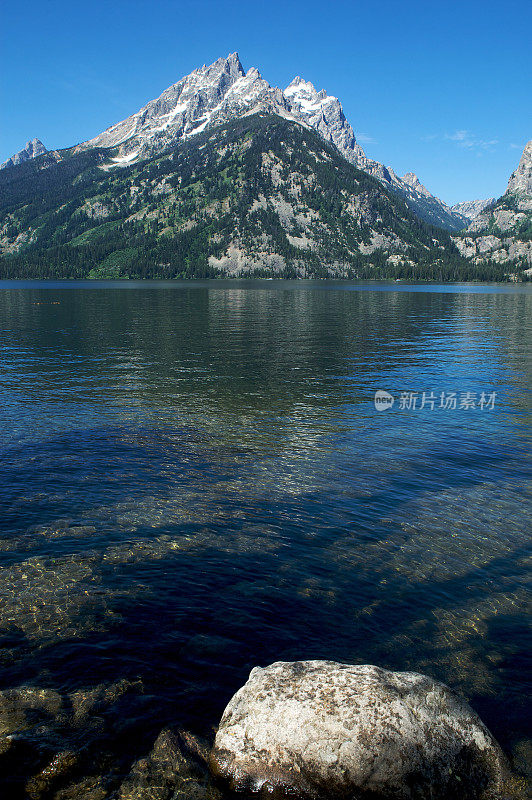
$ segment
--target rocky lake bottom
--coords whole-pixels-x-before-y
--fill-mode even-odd
[[[524,285],[423,285],[305,281],[200,281],[185,283],[78,283],[0,282],[0,508],[0,781],[9,800],[222,798],[204,770],[204,758],[226,704],[254,666],[303,659],[324,659],[426,673],[468,698],[522,776],[532,772],[532,741],[527,713],[530,696],[529,575],[531,482],[532,289]],[[378,412],[373,401],[377,389],[393,394],[394,407]]]

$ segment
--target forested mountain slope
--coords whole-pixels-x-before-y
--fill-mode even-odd
[[[48,153],[0,172],[0,276],[5,277],[164,277],[221,275],[336,276],[388,276],[450,278],[466,278],[467,266],[444,231],[424,223],[406,207],[405,203],[377,180],[345,161],[334,145],[326,142],[317,132],[275,115],[258,114],[235,119],[206,131],[153,158],[125,167],[110,166],[117,150],[96,148]],[[490,269],[474,273],[481,277],[496,277]]]

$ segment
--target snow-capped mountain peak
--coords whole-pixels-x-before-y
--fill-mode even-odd
[[[246,76],[236,52],[224,58],[218,59],[209,66],[202,66],[169,87],[157,98],[149,102],[135,114],[109,128],[101,134],[85,143],[82,147],[120,147],[119,161],[131,163],[131,155],[134,151],[136,160],[146,157],[178,139],[188,137],[200,132],[208,125],[214,112],[219,110],[228,91],[237,83],[242,86]]]
[[[360,169],[364,170],[402,196],[413,211],[434,224],[458,230],[466,224],[466,219],[453,212],[448,206],[430,193],[413,172],[407,173],[403,178],[399,178],[392,168],[368,158],[356,139],[354,131],[346,119],[339,99],[323,90],[318,92],[312,83],[298,76],[284,89],[284,94],[291,106],[292,113],[309,124],[321,134],[323,138],[334,143],[347,160]]]
[[[286,87],[283,93],[289,104],[293,114],[303,120],[321,134],[323,138],[334,143],[349,161],[362,169],[367,161],[365,153],[357,142],[353,129],[346,119],[341,105],[337,97],[330,95],[324,90],[317,91],[312,83],[298,76]]]
[[[312,83],[304,80],[298,76],[284,89],[284,95],[304,113],[312,113],[320,109],[326,104],[330,102],[338,102],[337,98],[328,94],[322,89],[319,93]]]

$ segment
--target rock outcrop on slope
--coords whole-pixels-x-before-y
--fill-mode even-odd
[[[222,717],[211,758],[213,772],[228,782],[232,790],[266,797],[285,796],[304,798],[381,798],[385,800],[418,800],[425,797],[434,800],[496,798],[507,774],[505,758],[499,746],[473,710],[446,686],[420,674],[392,672],[372,666],[354,666],[327,661],[277,662],[264,669],[256,668],[251,672],[248,682],[233,696]]]
[[[39,139],[35,138],[30,141],[28,141],[25,147],[20,151],[12,156],[0,165],[0,169],[19,164],[43,154],[47,152],[47,149]]]
[[[487,261],[492,261],[499,264],[508,264],[509,271],[516,273],[524,272],[530,274],[532,267],[532,139],[526,144],[517,169],[511,174],[505,194],[475,217],[461,236],[453,239],[460,253],[475,264],[481,264]]]
[[[270,85],[255,68],[244,71],[237,52],[193,71],[134,114],[81,145],[82,149],[98,147],[117,147],[119,152],[112,158],[115,166],[124,166],[152,156],[211,127],[224,123],[233,118],[256,113],[273,113],[318,131],[325,140],[333,143],[350,163],[367,172],[403,197],[410,209],[424,220],[449,230],[460,230],[468,221],[452,210],[417,181],[401,178],[390,168],[368,158],[357,141],[352,126],[347,122],[339,99],[315,88],[313,84],[297,76],[284,91]]]

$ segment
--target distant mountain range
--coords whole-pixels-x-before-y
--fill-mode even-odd
[[[495,202],[496,198],[492,196],[491,198],[481,199],[470,201],[466,201],[456,204],[451,207],[453,211],[461,216],[466,218],[471,221],[476,218],[479,214],[483,212],[485,208]]]
[[[200,274],[504,276],[502,249],[516,270],[528,265],[528,250],[502,248],[489,258],[481,234],[486,214],[493,208],[502,210],[493,199],[460,204],[451,209],[427,190],[412,171],[399,178],[392,169],[366,157],[337,99],[297,76],[284,91],[272,86],[252,67],[246,74],[236,53],[190,73],[134,114],[94,138],[65,150],[47,151],[37,138],[4,164],[0,172],[0,275],[85,276],[174,276]],[[511,196],[527,196],[526,167],[516,170]],[[525,233],[521,218],[518,236]]]

